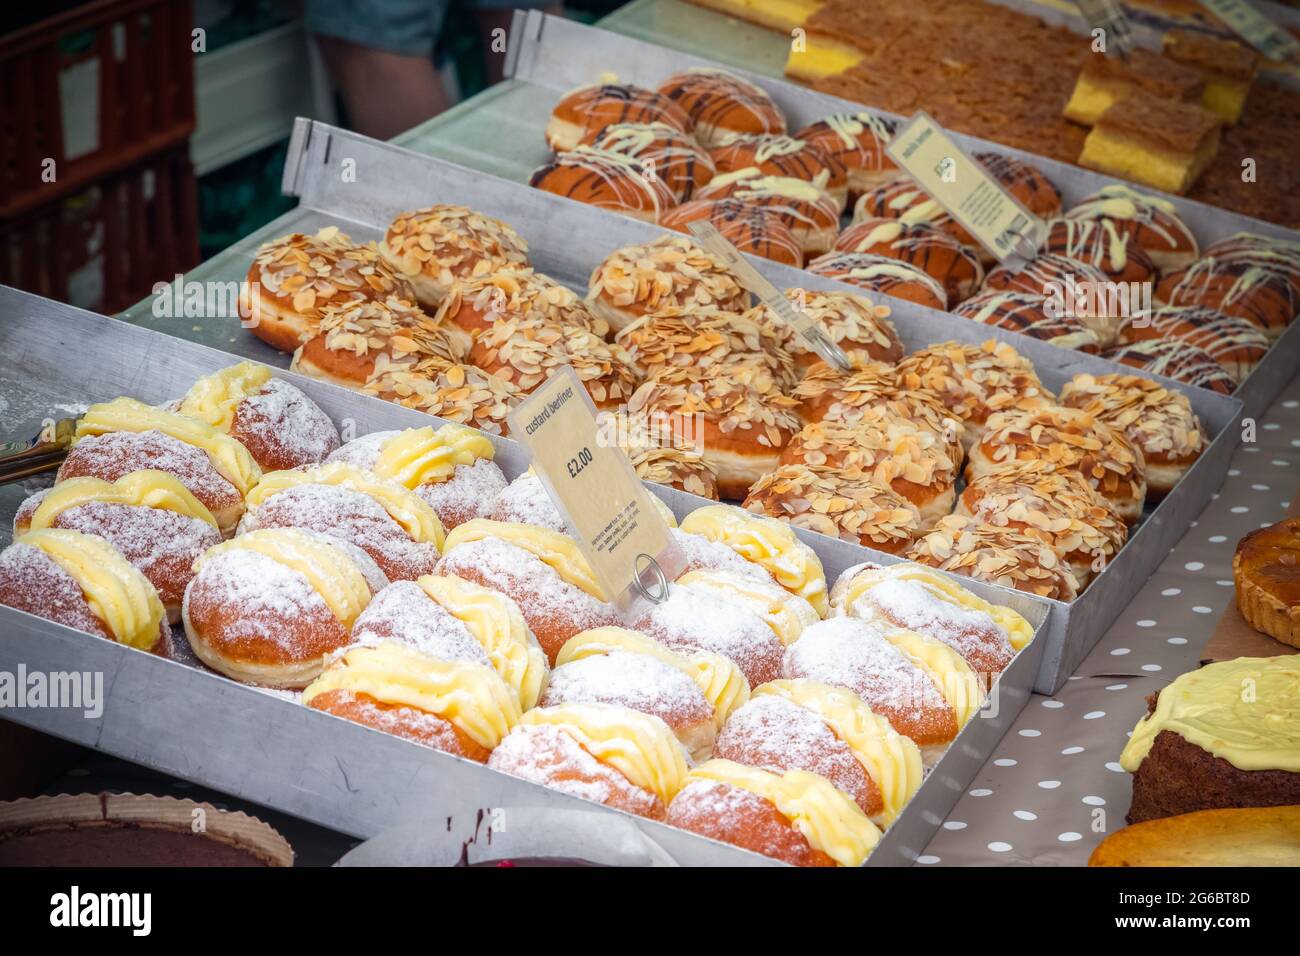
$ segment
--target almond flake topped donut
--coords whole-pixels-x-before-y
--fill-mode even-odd
[[[592,311],[617,331],[643,315],[673,306],[688,308],[712,306],[729,311],[742,311],[749,307],[750,297],[724,264],[691,240],[682,236],[664,236],[649,243],[624,247],[611,253],[592,273],[587,301]]]
[[[1080,408],[1125,434],[1142,452],[1147,466],[1148,498],[1156,499],[1169,491],[1181,476],[1204,451],[1208,443],[1205,431],[1186,396],[1140,376],[1118,374],[1095,376],[1085,373],[1076,376],[1062,388],[1061,404],[1074,408]]]
[[[1053,548],[1070,569],[1082,589],[1118,552],[1127,538],[1127,527],[1111,506],[1078,472],[1060,469],[1047,461],[1016,461],[1001,465],[969,483],[959,497],[956,512],[997,527],[1009,527],[1037,537]]]
[[[861,474],[841,474],[825,469],[816,469],[803,464],[783,465],[754,484],[744,502],[748,510],[833,537],[892,553],[902,551],[922,529],[921,513],[907,498]]]
[[[380,249],[385,259],[412,283],[420,304],[436,308],[455,280],[515,268],[528,268],[528,244],[510,225],[463,206],[440,204],[420,209],[399,213],[388,228]]]
[[[568,365],[574,369],[598,408],[613,408],[627,403],[637,386],[637,377],[630,357],[621,346],[608,343],[594,334],[581,329],[562,329],[532,315],[500,322],[477,335],[470,357],[481,368],[517,386],[527,394],[539,385],[557,368]]]
[[[883,405],[903,417],[930,429],[946,443],[964,440],[966,427],[945,405],[939,394],[923,386],[912,386],[904,381],[895,367],[878,361],[844,372],[820,362],[811,366],[791,396],[799,402],[798,411],[804,422],[834,420],[852,423],[862,418],[869,407]]]
[[[1080,587],[1073,574],[1052,548],[1039,538],[1011,528],[994,526],[964,515],[953,514],[944,517],[915,541],[905,554],[908,559],[941,570],[1060,601],[1074,601]]]
[[[795,287],[784,290],[786,298],[801,312],[816,320],[825,334],[843,349],[854,363],[882,362],[891,363],[903,358],[903,347],[896,330],[888,318],[892,311],[888,306],[874,304],[865,296],[850,293],[809,290]],[[762,321],[775,331],[799,368],[804,370],[820,360],[790,328],[763,305],[758,305],[745,314],[755,321]]]
[[[448,364],[439,359],[430,358],[413,363],[377,364],[376,371],[363,386],[362,391],[401,405],[493,434],[504,435],[508,433],[508,416],[511,409],[525,394],[519,387],[474,365]]]
[[[720,496],[716,471],[705,461],[702,454],[691,449],[662,446],[634,447],[625,449],[636,473],[642,479],[669,486],[707,499],[718,500]]]
[[[979,442],[972,446],[966,472],[968,480],[972,480],[1010,461],[1044,461],[1058,468],[1077,471],[1112,505],[1118,515],[1131,525],[1140,517],[1146,494],[1146,464],[1142,453],[1127,437],[1122,429],[1114,429],[1089,413],[1078,409],[1046,405],[1037,408],[997,412],[990,416]]]
[[[444,327],[450,325],[472,333],[489,328],[501,317],[535,314],[560,328],[581,328],[604,338],[609,331],[607,323],[595,317],[576,293],[548,276],[530,269],[511,269],[458,280],[450,288],[435,317],[436,323]]]
[[[723,70],[695,66],[687,71],[673,75],[659,86],[659,92],[674,100],[692,119],[696,138],[707,148],[726,142],[732,135],[782,134],[787,130],[784,116],[768,94],[757,85]]]
[[[899,379],[906,388],[923,389],[941,396],[942,404],[966,424],[966,435],[969,441],[976,440],[989,415],[997,411],[1034,408],[1052,401],[1053,397],[1039,379],[1031,362],[1008,344],[990,339],[979,345],[969,345],[956,342],[939,343],[917,351],[903,358],[898,365]]]
[[[763,321],[752,311],[742,314],[706,306],[694,308],[669,307],[644,316],[621,330],[614,340],[626,350],[640,375],[649,376],[665,366],[689,366],[704,372],[711,368],[725,375],[725,368],[736,363],[751,363],[766,366],[784,387],[792,387],[797,377],[792,357],[782,346],[782,338],[773,325]]]
[[[383,300],[393,295],[410,300],[416,296],[412,285],[389,265],[374,245],[359,246],[332,225],[310,236],[294,233],[261,245],[250,268],[247,280],[259,290],[249,324],[255,336],[288,353],[314,334],[325,306],[360,300]]]

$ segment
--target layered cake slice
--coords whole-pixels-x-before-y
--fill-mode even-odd
[[[1097,54],[1089,57],[1078,77],[1073,93],[1064,110],[1065,118],[1092,127],[1113,104],[1133,93],[1145,93],[1156,98],[1199,104],[1205,84],[1202,74],[1195,69],[1144,49],[1135,49],[1127,60]]]
[[[1201,102],[1204,107],[1219,116],[1228,125],[1234,125],[1239,119],[1259,64],[1259,57],[1255,52],[1236,42],[1189,30],[1172,30],[1164,35],[1163,55],[1168,59],[1198,71],[1205,79]]]
[[[1138,182],[1167,192],[1181,194],[1191,186],[1214,158],[1220,143],[1220,119],[1198,105],[1163,99],[1135,92],[1116,102],[1102,114],[1085,140],[1078,162],[1082,166]]]

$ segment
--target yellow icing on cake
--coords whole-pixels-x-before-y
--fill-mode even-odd
[[[320,676],[304,690],[302,700],[305,705],[319,695],[333,690],[343,690],[370,697],[384,704],[405,706],[439,717],[451,723],[478,744],[490,750],[495,747],[519,719],[520,711],[517,697],[494,670],[478,663],[442,660],[393,642],[383,642],[377,645],[357,645],[349,649],[327,666]]]
[[[303,575],[341,623],[349,628],[371,599],[371,591],[362,571],[344,550],[317,536],[295,528],[256,529],[210,548],[195,563],[196,572],[214,557],[227,552],[249,551],[261,554]]]
[[[809,602],[777,585],[755,580],[733,572],[715,569],[702,569],[689,572],[678,579],[676,583],[690,588],[708,591],[725,601],[744,604],[762,617],[785,646],[793,644],[807,627],[819,620],[818,614]]]
[[[49,527],[58,514],[78,506],[92,502],[101,502],[171,511],[206,523],[215,529],[218,525],[209,510],[174,476],[157,470],[141,470],[124,475],[113,483],[92,477],[76,477],[57,483],[42,499],[30,520],[30,530],[37,530]]]
[[[842,866],[861,866],[881,839],[881,832],[862,811],[853,800],[820,775],[798,770],[787,771],[780,775],[726,760],[715,759],[700,765],[690,772],[689,778],[724,783],[753,793],[769,801],[808,842],[812,848],[826,854]]]
[[[563,580],[601,601],[607,600],[599,583],[576,543],[566,535],[538,526],[476,518],[458,525],[446,538],[445,552],[449,552],[459,545],[489,538],[496,538],[529,552],[555,570]]]
[[[849,611],[857,600],[872,587],[886,579],[906,580],[922,584],[935,598],[971,611],[981,612],[989,616],[993,622],[1004,630],[1013,649],[1019,651],[1032,641],[1034,634],[1033,626],[1021,615],[1013,609],[987,602],[946,576],[920,565],[909,563],[901,563],[876,569],[865,568],[855,573],[845,588],[836,587],[832,596],[832,606]]]
[[[482,433],[463,425],[448,423],[435,430],[432,426],[405,430],[390,438],[382,444],[372,469],[377,476],[394,480],[410,489],[426,484],[444,481],[453,475],[458,464],[472,464],[479,459],[493,459],[494,446]]]
[[[268,367],[248,362],[243,362],[199,379],[180,402],[178,412],[201,420],[224,433],[229,433],[237,406],[244,399],[257,394],[270,379],[272,373]]]
[[[214,467],[245,496],[261,476],[261,470],[243,445],[204,422],[188,416],[165,411],[130,398],[122,397],[109,402],[92,405],[77,424],[76,439],[115,432],[141,432],[155,430],[205,451]]]
[[[919,747],[910,739],[896,732],[885,718],[876,714],[860,699],[849,690],[807,679],[772,681],[755,689],[754,696],[771,695],[778,696],[816,713],[849,748],[877,786],[881,794],[883,807],[878,824],[885,828],[894,821],[920,785],[923,775],[922,759]]]
[[[622,773],[633,784],[655,794],[667,805],[685,783],[688,771],[686,754],[681,744],[661,719],[621,707],[596,704],[568,704],[552,707],[536,708],[523,714],[521,724],[554,726],[574,739],[592,756]]]
[[[556,667],[589,657],[618,651],[650,656],[688,675],[697,685],[714,710],[715,723],[720,729],[733,711],[748,701],[750,693],[748,682],[735,663],[722,655],[701,651],[681,655],[639,632],[614,626],[606,626],[581,632],[568,640],[561,648],[556,659]]]
[[[152,648],[158,641],[165,610],[155,588],[142,573],[102,538],[65,529],[43,529],[29,532],[16,538],[14,542],[38,548],[76,581],[93,613],[101,620],[118,643],[145,650]]]
[[[433,543],[441,552],[445,542],[445,532],[438,515],[430,505],[407,487],[395,481],[384,479],[344,462],[333,462],[306,468],[277,471],[266,474],[247,495],[246,502],[249,507],[255,507],[279,492],[302,485],[315,484],[340,486],[369,496],[379,503],[394,521],[401,526],[414,541]]]
[[[1135,773],[1161,731],[1174,732],[1189,742],[1245,771],[1276,770],[1300,773],[1300,655],[1259,658],[1246,657],[1211,664],[1180,676],[1160,691],[1154,712],[1140,719],[1120,757],[1121,767]]]
[[[800,541],[790,526],[777,520],[753,514],[737,507],[726,505],[712,505],[700,508],[687,515],[680,525],[682,531],[700,535],[716,542],[726,544],[743,557],[767,569],[781,586],[808,601],[821,617],[828,611],[826,580],[820,560],[812,548]]]
[[[493,667],[506,683],[517,692],[522,710],[534,707],[545,688],[549,675],[546,658],[515,602],[505,595],[456,576],[424,575],[416,581],[427,595],[465,625],[467,630],[484,649]]]
[[[985,697],[984,689],[979,678],[957,651],[937,640],[910,630],[886,627],[882,632],[883,636],[932,679],[946,701],[953,709],[958,727],[962,727],[978,713]]]

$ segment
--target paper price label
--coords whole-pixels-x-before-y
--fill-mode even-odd
[[[888,154],[911,178],[990,252],[1004,263],[1033,258],[1046,232],[1046,225],[1013,196],[977,162],[966,154],[927,113],[919,110],[896,134],[886,148]]]
[[[774,314],[800,338],[808,348],[833,367],[848,371],[852,365],[845,353],[827,334],[819,322],[810,315],[795,308],[784,294],[758,272],[728,240],[710,223],[704,220],[697,220],[687,224],[690,231],[705,249],[723,261],[742,286],[755,295],[766,308]]]
[[[1133,49],[1132,26],[1118,0],[1075,0],[1075,4],[1091,28],[1104,30],[1108,41],[1112,43],[1122,56],[1126,57]]]
[[[573,368],[562,366],[513,410],[508,417],[510,435],[530,449],[534,470],[571,529],[582,552],[613,603],[627,614],[640,600],[652,601],[666,596],[666,584],[677,577],[685,565],[667,527],[622,449],[600,443],[595,407]]]
[[[1245,0],[1201,0],[1202,5],[1216,16],[1267,58],[1278,61],[1300,60],[1300,43],[1293,35],[1260,12]]]

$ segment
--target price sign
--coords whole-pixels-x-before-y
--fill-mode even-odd
[[[1046,233],[1046,225],[1012,195],[977,162],[965,153],[928,114],[919,110],[895,135],[886,148],[888,155],[931,197],[1001,262],[1014,266],[1034,257]]]
[[[1132,27],[1118,0],[1075,0],[1075,4],[1091,28],[1103,30],[1108,42],[1113,44],[1122,57],[1127,57],[1133,50]]]
[[[825,330],[814,317],[795,308],[785,295],[757,271],[725,237],[707,220],[696,220],[688,224],[688,228],[705,249],[723,261],[741,285],[756,296],[762,304],[799,337],[808,348],[833,367],[846,371],[851,368],[851,363],[842,349],[826,334]]]
[[[1266,57],[1275,61],[1300,60],[1300,43],[1293,35],[1266,16],[1245,0],[1201,0],[1202,5],[1220,19],[1235,32]]]
[[[667,583],[679,575],[685,564],[668,528],[621,448],[600,443],[595,407],[573,368],[562,366],[511,411],[509,418],[510,435],[530,449],[533,468],[568,525],[609,599],[626,614],[633,613],[645,601],[662,601],[667,595]]]

